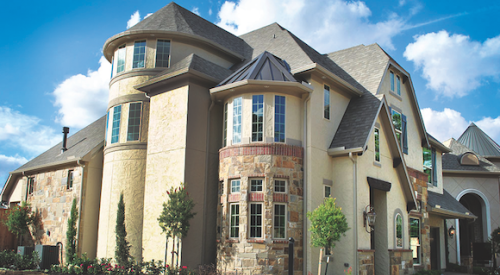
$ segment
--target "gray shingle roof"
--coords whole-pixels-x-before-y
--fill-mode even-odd
[[[285,81],[298,82],[291,74],[289,71],[288,64],[279,58],[270,53],[266,51],[260,55],[249,62],[243,67],[225,79],[217,85],[220,86],[225,85],[237,82],[243,80],[260,80],[281,81]]]
[[[443,194],[436,193],[432,192],[428,192],[428,202],[427,200],[428,205],[434,208],[438,208],[446,210],[451,212],[458,213],[464,215],[469,216],[473,219],[475,217],[471,211],[470,211],[464,206],[454,198],[445,190],[443,190]],[[469,213],[468,215],[465,213]]]
[[[445,142],[451,150],[451,152],[444,154],[442,158],[442,162],[443,170],[467,171],[476,172],[500,172],[500,168],[475,152],[454,139],[453,138]],[[463,154],[469,152],[471,152],[477,155],[479,159],[479,166],[463,165],[460,164],[460,159]]]
[[[61,142],[51,148],[12,172],[13,173],[29,170],[31,168],[48,165],[59,162],[74,159],[78,159],[83,157],[104,141],[105,126],[106,120],[106,116],[104,116],[71,136],[67,140],[67,146],[68,150],[61,154],[62,140],[63,135],[61,133]]]
[[[481,156],[486,157],[500,157],[500,146],[492,139],[478,127],[472,122],[460,137],[459,137],[457,141],[476,152]]]
[[[242,55],[244,46],[243,40],[221,28],[173,2],[172,2],[126,31],[173,31],[202,37],[212,41],[232,51]]]

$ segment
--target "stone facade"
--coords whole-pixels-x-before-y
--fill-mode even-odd
[[[375,270],[374,265],[374,254],[375,250],[358,250],[358,265],[359,275],[374,275]]]
[[[390,265],[391,275],[412,274],[413,274],[413,265],[412,250],[400,249],[396,249],[398,250],[391,250],[389,251],[390,257]]]
[[[220,204],[218,208],[218,240],[217,259],[218,267],[225,272],[280,274],[288,269],[288,238],[292,237],[295,241],[294,250],[294,271],[298,274],[302,274],[303,264],[302,234],[303,214],[303,184],[302,159],[303,151],[302,147],[279,144],[251,144],[226,147],[220,150],[220,166],[219,170],[220,182]],[[249,211],[251,203],[259,203],[263,204],[262,217],[262,237],[256,238],[250,238]],[[284,238],[275,238],[274,231],[274,207],[276,203],[286,205],[286,233]],[[239,204],[239,237],[230,238],[230,207],[232,203]],[[252,178],[263,179],[263,185],[262,192],[251,192],[249,184]],[[286,192],[280,193],[275,192],[274,185],[275,180],[285,180],[287,184]],[[235,179],[240,179],[240,192],[231,193],[231,181]]]

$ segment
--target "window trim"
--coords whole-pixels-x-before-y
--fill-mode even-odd
[[[274,107],[274,125],[273,138],[275,143],[286,143],[286,133],[287,125],[286,113],[287,97],[284,95],[274,95],[273,99],[274,99],[273,105]],[[276,98],[279,97],[283,97],[284,99],[284,114],[283,112],[284,121],[283,126],[284,124],[284,128],[283,137],[284,135],[283,141],[277,141],[276,136],[276,123],[277,125],[276,118],[276,113],[277,115],[276,108]]]
[[[390,74],[390,91],[395,92],[395,74],[391,69]]]
[[[409,232],[410,246],[410,250],[414,251],[413,250],[411,242],[412,236],[411,226],[412,222],[410,221],[415,220],[419,221],[418,222],[418,237],[417,235],[418,241],[418,245],[415,245],[416,249],[417,248],[417,253],[416,251],[417,257],[418,258],[413,258],[413,254],[412,257],[414,265],[416,265],[420,266],[421,264],[421,242],[422,238],[421,233],[421,220],[418,218],[414,217],[410,217],[409,220],[410,229]],[[420,248],[419,250],[418,248],[419,246]],[[414,260],[417,259],[417,261]]]
[[[248,179],[249,183],[249,192],[253,193],[257,193],[264,192],[265,178],[261,178],[258,177],[254,178],[250,178]],[[262,190],[260,191],[252,191],[252,181],[255,180],[261,180],[261,186]]]
[[[132,70],[137,69],[142,69],[146,68],[147,52],[147,40],[136,40],[138,41],[134,41],[134,48],[132,56],[133,60],[132,61]],[[141,67],[134,67],[135,57],[136,56],[135,51],[136,45],[137,43],[141,43],[144,42],[144,57],[143,64],[145,64]],[[137,62],[140,63],[140,62],[141,61]]]
[[[154,58],[154,67],[157,68],[170,68],[171,62],[172,43],[172,40],[170,39],[157,38],[156,40],[156,44]],[[158,44],[158,40],[169,41],[169,55],[167,63],[168,66],[166,67],[159,67],[157,66],[157,62]]]
[[[398,75],[396,75],[396,91],[397,95],[401,96],[401,77]]]
[[[27,195],[33,195],[34,192],[35,178],[34,176],[28,176],[27,179]]]
[[[394,247],[397,249],[402,249],[404,246],[404,222],[403,215],[399,212],[401,211],[395,210],[397,211],[394,216]],[[397,223],[398,217],[400,218],[401,222],[401,246],[398,245],[398,234]]]
[[[324,185],[323,192],[324,198],[326,198],[331,197],[332,191],[331,193],[332,187],[329,185]],[[326,196],[326,191],[327,187],[329,190],[329,194],[330,192],[329,196]]]
[[[226,147],[227,145],[227,138],[228,122],[229,108],[229,104],[227,101],[224,105],[223,114],[223,142],[222,147]]]
[[[230,204],[229,205],[229,213],[230,211],[229,220],[229,238],[232,239],[239,239],[240,231],[240,223],[241,213],[240,204],[238,203],[232,203]],[[232,225],[233,211],[233,206],[237,206],[238,208],[238,212],[237,219],[238,217],[237,223],[239,223],[235,226],[233,227],[237,228],[238,232],[237,236],[233,236],[232,233],[233,223]]]
[[[285,179],[280,178],[278,179],[274,179],[274,183],[273,188],[274,193],[283,194],[287,194],[288,192],[288,181]],[[283,181],[285,184],[285,191],[281,192],[282,191],[276,191],[276,182],[278,181]]]
[[[123,105],[116,105],[118,106],[114,106],[113,109],[112,116],[113,120],[111,128],[111,138],[110,143],[113,144],[118,143],[120,142],[121,118],[121,106]],[[117,136],[117,140],[113,142],[113,131],[115,128],[114,126],[115,122],[115,112],[118,107],[120,111],[120,113],[117,122],[117,132],[118,132]]]
[[[393,125],[393,127],[396,133],[396,139],[398,133],[400,134],[398,142],[402,150],[403,148],[403,136],[402,113],[399,111],[393,108],[391,108],[391,121]],[[401,125],[401,129],[397,129],[394,124],[394,113],[396,113],[400,115]]]
[[[142,133],[141,129],[142,125],[143,107],[144,105],[142,101],[138,101],[136,102],[132,102],[128,103],[129,108],[127,126],[127,142],[130,141],[140,141],[141,137],[141,133]],[[136,104],[138,103],[140,104],[139,123],[138,128],[139,126],[138,137],[139,138],[133,140],[129,139],[130,129],[130,113],[132,104]]]
[[[325,84],[324,83],[323,92],[323,118],[327,120],[330,120],[331,116],[331,90],[329,86]],[[327,113],[326,104],[326,91],[328,91],[328,117],[326,117]]]
[[[273,231],[272,233],[273,239],[282,240],[286,240],[287,238],[287,233],[288,215],[288,208],[286,203],[274,203],[273,206]],[[274,208],[278,205],[284,206],[284,218],[285,218],[283,227],[284,233],[284,237],[281,238],[277,237],[276,238],[275,232],[276,226],[275,228],[276,218],[276,208]]]
[[[241,179],[234,179],[230,180],[230,193],[232,194],[241,193]],[[238,191],[233,191],[233,182],[239,182]]]
[[[247,204],[249,205],[248,210],[249,211],[248,214],[249,221],[248,222],[248,238],[251,239],[263,239],[265,235],[264,232],[264,214],[265,212],[263,203],[259,202],[254,202]],[[260,228],[261,236],[258,237],[250,235],[252,234],[252,211],[252,205],[260,205],[261,209],[260,218],[261,216],[261,223]],[[259,226],[254,226],[257,227]]]
[[[126,44],[122,44],[124,45],[119,46],[117,51],[116,52],[117,58],[115,59],[117,63],[116,68],[116,75],[123,73],[126,71],[126,62],[127,58],[126,57],[127,53],[127,49]],[[119,72],[120,64],[119,66],[120,60],[120,50],[123,50],[124,52],[123,65],[123,69],[120,71]]]
[[[71,169],[69,171],[68,169],[67,177],[66,190],[71,190],[73,189],[74,179],[74,171],[75,170]]]
[[[264,94],[254,94],[256,95],[252,95],[252,110],[251,115],[252,113],[251,131],[251,135],[250,139],[252,143],[261,143],[265,141],[265,99]],[[254,113],[253,109],[254,107],[254,97],[258,97],[261,96],[262,98],[262,130],[261,135],[262,139],[260,140],[255,140],[255,142],[253,138],[254,134],[253,128],[254,122],[253,117]],[[258,135],[259,132],[254,132]],[[256,122],[258,126],[258,122]]]
[[[379,163],[381,162],[380,153],[380,130],[378,127],[374,127],[374,158],[375,162]],[[377,157],[377,152],[378,154],[378,160]]]
[[[232,144],[238,144],[242,142],[243,114],[243,97],[240,96],[233,99],[232,106],[233,111],[232,112],[232,116],[233,120],[232,125],[233,130],[232,133]],[[240,110],[239,118],[239,124],[235,124],[235,121],[237,117],[237,115],[235,111],[236,106],[239,106]],[[236,134],[235,127],[239,125],[239,140],[235,142],[235,132]],[[239,100],[239,105],[234,106],[237,100]]]

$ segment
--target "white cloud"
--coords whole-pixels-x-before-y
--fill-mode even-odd
[[[88,70],[87,75],[79,74],[69,77],[57,86],[53,93],[55,97],[54,105],[59,108],[56,121],[65,126],[81,128],[94,121],[105,114],[108,101],[108,88],[110,79],[111,65],[103,56],[99,59],[100,66],[97,71]]]
[[[193,13],[198,15],[199,17],[200,15],[199,8],[197,7],[193,7],[193,9],[191,10]]]
[[[132,14],[130,18],[127,22],[127,29],[128,29],[135,25],[139,22],[141,21],[140,14],[138,10]]]
[[[288,0],[241,0],[237,2],[225,1],[218,13],[219,20],[218,25],[223,28],[238,35],[248,32],[272,23],[277,22],[321,52],[329,52],[361,44],[369,44],[377,42],[383,47],[390,49],[395,49],[391,39],[403,30],[405,21],[396,14],[390,14],[385,21],[374,22],[370,21],[371,11],[363,1],[350,1],[336,0],[326,1]]]
[[[154,13],[150,13],[146,14],[147,15],[143,18],[145,19],[152,15]]]
[[[211,16],[213,12],[211,8],[210,8],[208,12],[209,15]]]
[[[3,189],[3,186],[8,178],[9,172],[10,172],[18,168],[22,165],[28,161],[27,159],[18,155],[13,156],[9,156],[1,155],[0,153],[0,185]]]
[[[462,133],[466,130],[470,123],[470,121],[466,121],[460,112],[445,107],[443,111],[438,111],[427,108],[423,108],[421,111],[426,128],[427,131],[433,136],[440,141],[444,141],[452,137],[458,139]],[[484,117],[480,120],[473,122],[494,140],[498,143],[500,142],[500,116],[496,118]]]
[[[417,68],[422,70],[422,75],[427,81],[427,87],[433,90],[439,95],[450,97],[463,97],[473,90],[479,87],[489,79],[497,79],[500,75],[500,36],[488,39],[483,43],[471,40],[470,37],[458,34],[450,34],[446,31],[441,31],[437,33],[430,33],[414,37],[415,41],[407,46],[404,55],[407,60],[413,61]]]

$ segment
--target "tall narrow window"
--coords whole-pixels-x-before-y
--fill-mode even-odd
[[[73,179],[74,181],[73,176],[74,172],[73,170],[69,170],[68,172],[67,183],[67,189],[72,189],[73,185]]]
[[[402,215],[399,213],[397,213],[395,217],[395,228],[396,248],[402,248],[403,246],[403,222]]]
[[[254,203],[250,204],[250,237],[253,238],[261,238],[262,236],[262,204],[257,204]]]
[[[241,133],[242,113],[242,99],[243,98],[239,97],[233,100],[233,143],[240,143],[241,141]]]
[[[27,184],[28,194],[33,194],[34,190],[34,177],[28,177],[27,180]]]
[[[325,85],[324,86],[324,118],[329,119],[330,119],[330,90],[329,86]]]
[[[410,218],[410,244],[413,254],[413,263],[417,265],[420,265],[420,254],[421,254],[420,250],[421,244],[420,239],[421,241],[420,232],[420,220],[415,218]]]
[[[284,180],[275,180],[274,183],[274,192],[277,193],[285,193],[287,192],[286,187],[286,181]]]
[[[170,47],[170,41],[168,40],[157,40],[156,55],[156,62],[155,67],[169,67]]]
[[[240,191],[240,180],[232,180],[231,183],[231,193],[239,193]]]
[[[123,72],[125,68],[126,49],[125,45],[121,45],[123,46],[120,46],[117,52],[117,73]]]
[[[275,125],[274,141],[277,142],[285,142],[285,103],[285,97],[276,95],[275,98]]]
[[[380,133],[378,128],[375,128],[374,133],[375,151],[375,161],[380,162]]]
[[[233,238],[238,238],[239,236],[239,204],[231,204],[230,207],[230,237]]]
[[[251,192],[262,192],[263,190],[263,180],[261,179],[252,179],[251,182]]]
[[[118,142],[119,140],[120,127],[121,111],[121,105],[117,106],[116,105],[113,109],[113,120],[111,138],[111,142],[112,144]]]
[[[402,122],[401,113],[398,112],[393,109],[392,110],[392,117],[393,123],[396,133],[397,139],[401,146],[402,144],[401,142],[402,138]]]
[[[129,108],[128,132],[127,137],[127,141],[135,141],[139,140],[140,128],[141,122],[141,118],[142,102],[138,102],[134,103],[130,103]]]
[[[394,74],[391,70],[390,75],[390,81],[391,83],[390,82],[391,91],[395,91],[394,82]]]
[[[397,81],[396,84],[397,84],[396,86],[397,90],[397,94],[400,95],[401,95],[401,80],[399,76],[396,77]]]
[[[105,145],[107,141],[108,131],[110,116],[110,111],[108,111],[106,117],[106,123],[105,138]]]
[[[263,126],[264,106],[263,95],[253,95],[252,98],[252,141],[254,142],[259,141],[263,141]]]
[[[134,44],[133,64],[132,68],[144,68],[145,66],[145,57],[146,41],[136,41]]]
[[[286,238],[285,231],[286,233],[286,205],[282,204],[275,204],[274,207],[274,232],[273,236],[278,239],[282,239]]]
[[[112,57],[111,64],[111,74],[110,78],[114,77],[113,76],[114,62],[114,57]]]
[[[331,196],[331,186],[325,185],[324,188],[324,197],[327,198]]]
[[[228,115],[228,103],[225,103],[224,106],[224,116],[223,133],[223,147],[227,146],[227,133]]]
[[[428,183],[437,186],[437,174],[435,169],[436,163],[436,153],[435,149],[431,149],[423,147],[423,167],[424,173],[426,173],[428,177]]]

